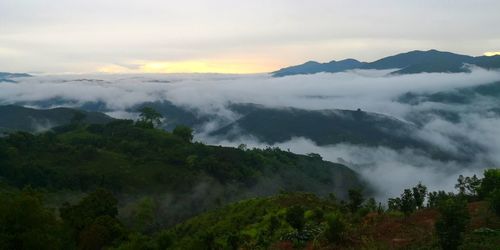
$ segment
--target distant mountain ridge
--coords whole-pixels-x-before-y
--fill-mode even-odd
[[[476,57],[435,50],[422,51],[416,50],[387,57],[371,62],[363,62],[353,59],[347,59],[339,61],[332,61],[328,63],[320,63],[312,61],[300,65],[287,67],[271,73],[275,77],[279,77],[291,75],[306,74],[313,74],[322,72],[329,73],[333,73],[356,69],[374,69],[378,70],[395,69],[391,74],[439,73],[451,73],[466,72],[471,71],[464,65],[474,65],[488,69],[500,69],[500,56],[480,56]]]
[[[16,81],[11,78],[26,77],[31,77],[31,75],[24,73],[14,73],[4,72],[0,72],[0,82],[6,82],[15,83]]]
[[[84,115],[83,122],[91,124],[104,124],[114,120],[114,119],[102,113],[94,112],[89,112],[75,109],[67,108],[39,109],[34,109],[20,106],[10,105],[6,105],[4,106],[0,106],[0,132],[14,131],[37,132],[47,130],[57,126],[66,125],[70,123],[72,118],[78,113],[82,113]]]

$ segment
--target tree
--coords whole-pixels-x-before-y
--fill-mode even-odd
[[[445,200],[439,204],[438,209],[440,213],[440,217],[438,219],[435,224],[436,232],[438,236],[439,243],[444,250],[454,250],[458,248],[462,241],[463,233],[468,225],[469,217],[466,200],[458,197],[453,197]]]
[[[326,238],[331,242],[338,242],[342,240],[344,236],[346,229],[346,224],[342,217],[337,213],[333,213],[326,216],[327,226],[325,233]]]
[[[305,224],[304,213],[304,209],[300,206],[292,206],[286,210],[286,213],[285,218],[288,223],[289,224],[298,231],[302,230]]]
[[[132,212],[132,221],[135,229],[140,232],[144,233],[149,231],[153,226],[155,218],[155,211],[157,207],[155,202],[152,198],[148,197],[144,197],[144,198],[138,201],[135,207]]]
[[[72,205],[68,203],[64,203],[60,210],[60,216],[63,220],[67,228],[72,232],[74,239],[78,241],[79,249],[101,249],[105,246],[110,244],[115,239],[121,237],[124,233],[121,223],[115,218],[118,213],[117,206],[117,201],[111,193],[103,189],[98,189],[82,199],[78,204]]]
[[[42,203],[41,196],[31,190],[25,190],[19,193],[0,194],[0,249],[59,249],[61,246],[60,227],[52,211],[44,207]]]
[[[153,128],[160,125],[161,123],[161,119],[164,117],[158,112],[150,107],[141,107],[143,108],[139,109],[140,115],[140,119],[138,123],[140,126],[148,128]]]
[[[490,204],[490,208],[495,212],[497,216],[500,216],[500,187],[499,187],[495,189],[489,194],[488,200]]]
[[[98,189],[91,193],[82,199],[79,203],[75,205],[71,205],[65,202],[60,209],[60,215],[62,219],[72,227],[78,230],[82,230],[84,227],[93,223],[95,219],[101,216],[109,216],[113,218],[118,214],[117,205],[117,201],[115,197],[108,191],[103,189]]]
[[[427,187],[423,185],[419,182],[418,185],[412,188],[413,193],[413,197],[415,202],[416,207],[419,209],[423,208],[424,205],[423,204],[425,200],[425,198],[427,194]]]
[[[484,171],[484,177],[482,181],[478,190],[478,194],[481,198],[485,198],[496,188],[500,187],[500,169],[489,169]]]
[[[477,178],[476,174],[471,177],[464,177],[463,175],[459,175],[458,180],[457,178],[457,183],[455,187],[459,192],[460,195],[468,196],[472,197],[477,196],[477,192],[481,184],[481,180]]]
[[[193,138],[193,130],[189,127],[181,125],[177,126],[176,126],[172,133],[182,139],[183,141],[188,142],[192,142]]]
[[[481,179],[480,179],[475,175],[471,176],[473,177],[466,177],[466,188],[468,192],[469,195],[474,197],[478,195],[478,190],[481,184]]]
[[[389,198],[388,201],[388,209],[392,211],[400,211],[401,209],[401,198],[397,197],[395,198]]]
[[[348,191],[348,195],[349,199],[348,206],[351,212],[355,212],[360,208],[362,203],[364,202],[364,198],[361,190],[359,189],[349,189]]]
[[[401,211],[407,216],[414,211],[415,211],[416,204],[412,191],[409,189],[405,189],[402,195],[401,196]]]
[[[371,212],[373,212],[377,210],[377,204],[375,199],[373,198],[369,198],[365,204],[365,208],[369,210]]]

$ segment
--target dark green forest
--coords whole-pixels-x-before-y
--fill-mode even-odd
[[[498,244],[500,224],[500,169],[486,170],[484,178],[459,176],[457,182],[457,193],[431,192],[421,183],[403,191],[400,196],[381,203],[370,197],[371,189],[351,170],[345,166],[324,161],[318,154],[298,155],[275,148],[249,149],[244,145],[234,148],[207,145],[193,141],[193,132],[189,127],[178,126],[170,132],[154,128],[161,122],[161,115],[152,109],[143,108],[140,121],[114,120],[105,124],[86,124],[84,115],[75,115],[69,124],[42,133],[12,132],[0,138],[0,249],[387,249],[394,248],[417,249],[494,249]]]

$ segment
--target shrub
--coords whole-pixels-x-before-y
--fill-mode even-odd
[[[336,213],[331,213],[333,214],[330,214],[326,217],[327,227],[325,231],[325,237],[331,242],[338,242],[342,240],[345,232],[346,230],[346,224],[340,214]]]
[[[490,207],[497,216],[500,216],[500,188],[497,188],[491,192],[488,198],[488,199],[490,203]]]
[[[437,220],[435,225],[439,243],[444,250],[453,250],[457,249],[462,242],[463,233],[465,230],[469,220],[469,216],[467,208],[467,204],[466,200],[454,197],[456,198],[450,198],[440,203],[438,209],[440,213],[440,218]]]
[[[285,217],[288,224],[300,232],[303,228],[305,223],[304,214],[304,210],[302,207],[298,206],[293,206],[287,209]]]

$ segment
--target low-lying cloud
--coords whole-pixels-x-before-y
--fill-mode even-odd
[[[412,105],[396,101],[398,97],[406,93],[434,93],[481,85],[500,81],[500,72],[474,68],[470,73],[425,73],[410,75],[387,75],[386,71],[361,70],[332,74],[325,73],[274,78],[264,74],[248,75],[193,74],[145,75],[84,75],[40,76],[18,79],[18,83],[0,83],[0,104],[21,104],[32,105],[49,100],[58,100],[48,106],[81,106],[88,103],[102,103],[106,113],[117,118],[135,118],[138,114],[129,112],[130,108],[145,102],[168,100],[176,105],[197,110],[201,113],[223,117],[228,121],[233,121],[240,116],[226,107],[231,103],[253,103],[273,107],[292,107],[311,110],[328,109],[357,109],[384,114],[406,121],[412,114],[432,110],[452,111],[460,115],[460,122],[452,122],[435,115],[419,125],[415,135],[449,153],[474,155],[472,162],[438,161],[421,152],[408,149],[395,150],[382,147],[368,147],[343,144],[321,147],[304,137],[273,145],[299,153],[318,152],[327,160],[343,162],[359,172],[379,189],[379,197],[384,198],[396,195],[405,187],[411,186],[421,181],[432,189],[452,190],[458,174],[480,174],[485,167],[500,166],[500,119],[498,114],[482,112],[499,106],[497,100],[480,96],[474,102],[466,104],[456,104],[429,102]],[[235,146],[243,142],[251,147],[264,147],[268,146],[246,136],[231,142],[219,138],[207,137],[206,134],[198,134],[198,139],[209,143]],[[204,127],[209,130],[218,129],[219,123],[210,120]]]

